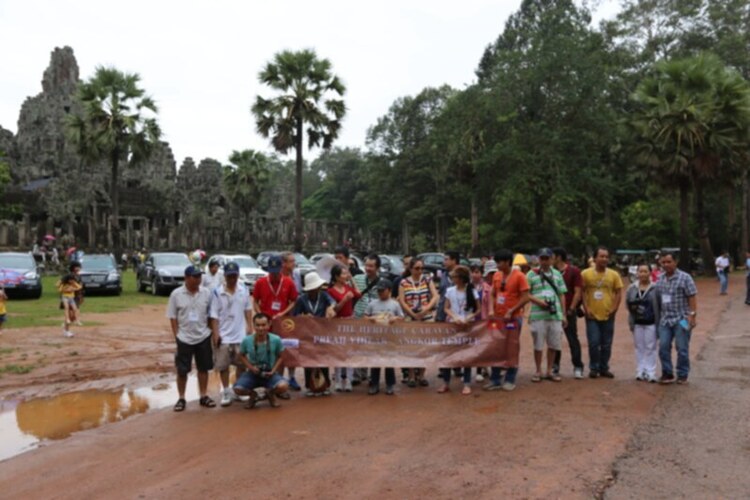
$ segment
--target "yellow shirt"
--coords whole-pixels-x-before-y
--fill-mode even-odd
[[[5,298],[1,295],[0,296],[0,315],[4,315],[7,313],[6,308]]]
[[[82,286],[75,281],[70,281],[66,284],[63,284],[60,280],[57,284],[58,291],[61,293],[62,297],[69,298],[74,298],[77,291],[81,290]]]
[[[615,294],[624,287],[619,273],[611,269],[607,269],[602,273],[598,272],[595,268],[589,268],[581,272],[583,283],[583,300],[587,310],[596,320],[605,321],[609,319],[609,312],[613,309]]]

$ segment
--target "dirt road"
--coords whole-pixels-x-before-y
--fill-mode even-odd
[[[613,463],[624,455],[635,431],[648,423],[664,395],[674,396],[676,388],[633,381],[633,345],[622,313],[617,322],[612,367],[618,378],[574,381],[565,346],[563,383],[532,384],[529,380],[532,363],[530,337],[524,330],[519,388],[513,393],[476,391],[470,396],[436,394],[434,385],[427,389],[399,388],[395,397],[367,396],[363,387],[348,395],[310,399],[297,397],[274,410],[262,404],[250,412],[236,405],[226,409],[200,409],[192,402],[183,415],[161,410],[88,431],[0,463],[0,489],[4,496],[95,497],[241,497],[350,498],[459,497],[592,498],[613,482]],[[27,395],[115,382],[109,378],[170,369],[171,350],[162,309],[154,308],[116,316],[115,325],[86,329],[75,339],[77,356],[54,355],[55,347],[43,348],[49,364],[28,374],[0,378],[1,394]],[[717,296],[715,282],[699,282],[701,317],[692,345],[692,358],[698,353],[730,299]],[[2,343],[28,350],[37,349],[49,330],[10,333]],[[698,374],[684,391],[698,391],[702,380]],[[97,364],[91,351],[112,356]],[[734,279],[732,289],[739,294],[740,278]],[[45,375],[57,377],[54,384],[45,383]],[[728,314],[740,315],[743,311],[738,305]]]

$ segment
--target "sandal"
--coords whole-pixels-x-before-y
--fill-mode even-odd
[[[462,390],[462,395],[470,395],[472,392],[471,388],[468,386],[464,386]]]
[[[179,398],[173,409],[176,412],[181,412],[185,410],[186,406],[186,400],[181,398],[180,400]]]
[[[417,387],[417,383],[416,380],[409,380],[407,385],[409,386],[407,387],[413,388]]]
[[[438,389],[437,392],[437,393],[441,394],[446,393],[450,391],[450,388],[446,385],[444,385]]]
[[[209,408],[213,408],[217,405],[216,404],[209,396],[204,396],[200,398],[199,402],[200,406],[201,406]]]
[[[532,382],[537,383],[541,382],[541,376],[538,374],[536,374],[532,376],[531,379]]]
[[[257,399],[254,391],[251,391],[247,402],[244,406],[245,409],[253,409],[255,406]]]

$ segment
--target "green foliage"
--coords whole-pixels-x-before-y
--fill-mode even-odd
[[[223,176],[224,189],[231,203],[237,207],[246,214],[252,211],[258,204],[264,191],[268,184],[270,176],[268,157],[262,153],[251,150],[233,151],[229,158],[230,166],[224,167]]]
[[[623,228],[620,237],[620,245],[625,248],[646,249],[660,248],[673,245],[678,235],[678,224],[677,207],[674,199],[670,200],[662,198],[657,200],[639,200],[625,207],[621,213]]]
[[[2,193],[11,180],[10,170],[10,166],[5,160],[5,153],[0,149],[0,193]]]

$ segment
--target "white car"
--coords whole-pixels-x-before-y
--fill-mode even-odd
[[[257,280],[269,274],[262,269],[255,259],[249,255],[245,254],[220,254],[212,256],[209,260],[214,260],[218,262],[222,269],[226,263],[231,262],[237,263],[240,269],[240,278],[251,293]]]

